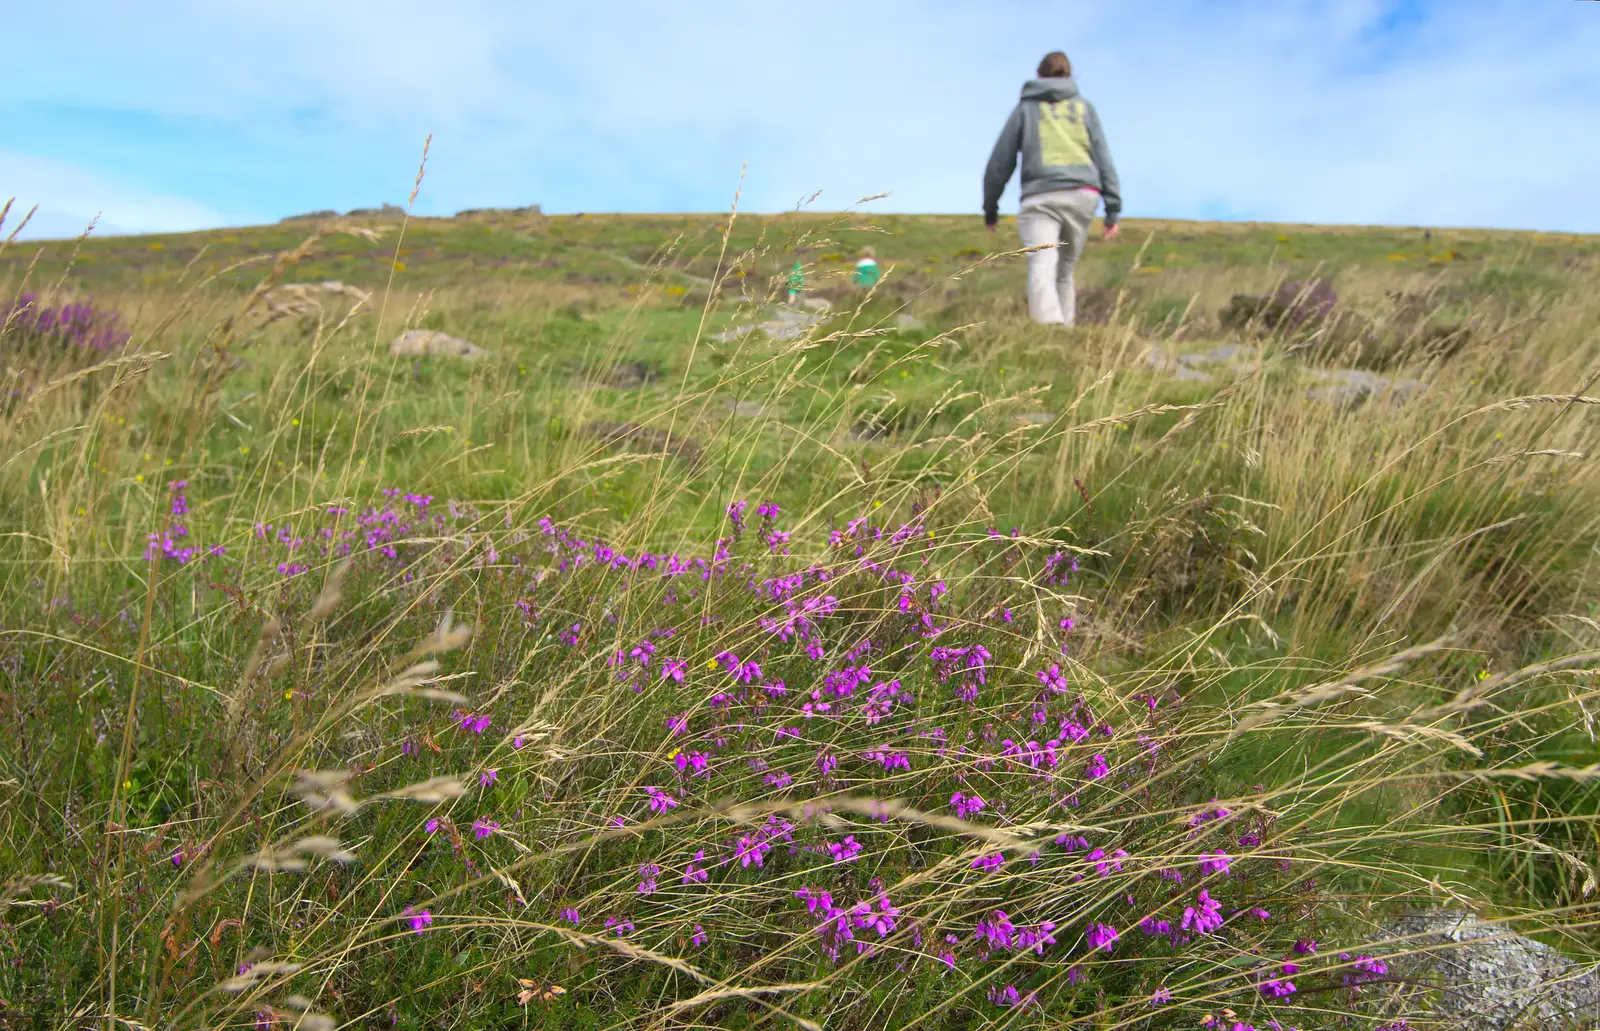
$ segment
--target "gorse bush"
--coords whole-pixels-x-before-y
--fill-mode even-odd
[[[1428,1028],[1438,986],[1404,971],[1411,946],[1385,929],[1406,908],[1461,904],[1576,947],[1592,930],[1593,769],[1574,730],[1596,702],[1583,553],[1595,543],[1584,394],[1563,336],[1534,338],[1529,353],[1462,351],[1479,375],[1437,380],[1425,404],[1353,413],[1309,405],[1287,349],[1224,384],[1160,383],[1136,359],[1135,316],[1072,336],[1069,346],[1003,314],[967,333],[891,329],[901,305],[872,292],[792,339],[710,334],[731,267],[757,282],[838,227],[696,253],[704,313],[637,287],[610,323],[562,286],[510,296],[502,285],[412,308],[405,322],[470,334],[492,352],[472,365],[386,356],[382,312],[250,327],[251,308],[293,264],[285,257],[249,295],[193,293],[154,314],[170,364],[134,324],[119,364],[83,376],[77,394],[34,393],[6,419],[7,577],[0,654],[4,886],[0,893],[0,1012],[72,1027],[749,1027]]]

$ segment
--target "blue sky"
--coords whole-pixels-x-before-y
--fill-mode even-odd
[[[613,0],[586,3],[256,0],[59,0],[7,6],[7,57],[0,103],[0,195],[41,206],[31,236],[75,235],[98,212],[102,231],[164,231],[269,221],[295,212],[405,202],[425,135],[434,139],[418,212],[539,203],[548,211],[725,211],[745,170],[741,207],[784,211],[819,189],[816,207],[832,210],[884,191],[873,211],[978,212],[981,171],[996,132],[1043,51],[1060,47],[1072,57],[1081,89],[1098,107],[1123,180],[1128,215],[1338,223],[1485,226],[1600,232],[1600,4],[1578,0],[1339,0],[1036,2],[1021,0],[820,0],[790,4]]]

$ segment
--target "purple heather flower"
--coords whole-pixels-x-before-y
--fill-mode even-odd
[[[1052,664],[1047,670],[1041,671],[1037,674],[1040,683],[1053,693],[1062,694],[1069,692],[1069,685],[1058,664]]]
[[[1021,996],[1017,988],[1013,985],[1008,984],[1003,987],[991,987],[988,992],[988,998],[995,1005],[1005,1007],[1015,1007],[1021,1002]]]
[[[441,825],[441,821],[437,818],[432,818],[425,822],[425,829],[427,833],[431,834],[436,832]]]
[[[1092,780],[1105,778],[1110,773],[1105,756],[1096,753],[1086,767],[1085,775]]]
[[[489,768],[480,773],[480,787],[487,788],[496,783],[498,779],[498,770],[495,768]]]
[[[1102,849],[1097,849],[1085,856],[1088,861],[1094,862],[1097,875],[1103,878],[1107,877],[1113,872],[1121,873],[1123,869],[1122,859],[1127,857],[1128,853],[1121,849],[1116,849],[1108,858]]]
[[[679,751],[673,758],[674,765],[680,773],[687,773],[697,777],[709,776],[709,757],[707,753],[701,752],[685,752]]]
[[[644,789],[649,797],[648,805],[651,812],[664,813],[678,806],[679,802],[674,797],[659,788],[647,785]]]
[[[1229,871],[1231,863],[1231,859],[1225,851],[1220,851],[1215,853],[1202,853],[1199,857],[1199,867],[1203,874],[1209,875],[1225,873]]]
[[[558,918],[571,924],[576,927],[581,923],[581,918],[579,912],[573,907],[568,906],[561,909],[558,915]]]
[[[988,872],[997,869],[1005,863],[1005,859],[1002,853],[997,852],[980,856],[973,861],[971,865],[972,869]]]
[[[483,818],[477,818],[472,825],[472,831],[475,837],[480,840],[487,838],[500,829],[500,825],[496,822]]]
[[[964,820],[969,819],[986,808],[986,803],[983,798],[975,793],[969,796],[958,791],[952,795],[950,803],[955,810],[957,817]]]
[[[673,717],[669,717],[667,721],[667,728],[671,736],[675,737],[684,735],[687,731],[688,725],[688,713],[685,712]]]
[[[1347,953],[1339,954],[1341,962],[1351,963],[1353,970],[1342,975],[1342,982],[1346,987],[1358,988],[1363,984],[1383,979],[1389,972],[1386,963],[1369,955],[1358,955],[1353,958]]]
[[[408,906],[404,912],[413,932],[420,935],[433,921],[433,916],[429,910],[425,909],[417,910]]]
[[[734,857],[744,869],[753,865],[759,868],[764,865],[764,858],[771,847],[759,834],[755,836],[739,836]]]
[[[858,842],[854,835],[847,835],[842,842],[829,842],[826,849],[835,862],[849,862],[854,861],[861,851],[863,846]]]
[[[171,860],[174,867],[180,867],[185,857],[182,846],[178,846],[173,852],[171,856]]]
[[[1085,939],[1091,950],[1101,950],[1111,952],[1116,941],[1119,937],[1119,932],[1110,925],[1102,923],[1092,923],[1085,929]]]
[[[1180,925],[1182,930],[1191,930],[1199,934],[1209,934],[1221,928],[1223,924],[1220,902],[1209,896],[1208,890],[1201,889],[1197,897],[1197,906],[1186,907]]]
[[[691,938],[691,942],[695,947],[700,947],[706,944],[708,937],[700,924],[695,924],[694,933]]]
[[[705,856],[704,849],[699,849],[688,864],[682,877],[682,884],[687,885],[694,883],[704,883],[708,880],[709,874],[705,867],[696,864],[704,862]]]
[[[1312,939],[1298,939],[1293,946],[1293,950],[1296,954],[1303,955],[1308,955],[1315,954],[1318,949],[1318,943]]]
[[[646,895],[654,893],[657,889],[657,879],[661,868],[655,864],[641,864],[639,868],[640,882],[637,888],[639,894]]]
[[[1153,1008],[1165,1005],[1171,1001],[1172,996],[1170,990],[1163,985],[1157,988],[1155,992],[1151,995],[1148,1001],[1148,1005]]]
[[[672,680],[678,683],[683,683],[687,667],[686,660],[675,658],[668,658],[663,660],[661,671],[662,680]]]

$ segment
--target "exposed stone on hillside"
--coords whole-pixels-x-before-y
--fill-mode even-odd
[[[471,360],[486,356],[489,352],[466,340],[433,330],[415,329],[402,334],[390,344],[390,354],[398,356],[419,356],[428,355],[454,357]]]
[[[1600,1027],[1600,975],[1593,964],[1580,964],[1556,949],[1460,911],[1438,910],[1405,916],[1388,927],[1391,970],[1407,983],[1400,989],[1407,1013],[1430,1014],[1442,1027],[1465,1031],[1572,1031]]]

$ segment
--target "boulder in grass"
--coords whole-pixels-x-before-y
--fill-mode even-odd
[[[1393,940],[1384,944],[1390,966],[1401,988],[1400,995],[1426,996],[1400,1000],[1408,1011],[1428,1010],[1438,1026],[1467,1031],[1583,1031],[1600,1026],[1600,975],[1591,964],[1580,963],[1552,947],[1461,911],[1438,910],[1408,915],[1387,927]]]
[[[436,330],[415,329],[404,332],[392,342],[389,349],[391,356],[415,357],[428,355],[460,358],[471,361],[486,356],[489,352],[464,339],[451,336]]]

